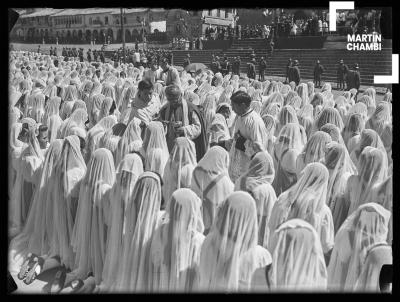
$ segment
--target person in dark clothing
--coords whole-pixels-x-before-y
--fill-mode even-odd
[[[223,76],[227,75],[229,73],[230,69],[230,64],[227,58],[228,57],[224,57],[224,60],[221,64],[221,72]]]
[[[62,56],[65,57],[67,56],[67,54],[65,49],[63,46],[62,51]]]
[[[80,62],[81,62],[85,61],[83,59],[83,50],[81,47],[79,50],[79,56]]]
[[[98,59],[98,54],[97,50],[94,50],[93,53],[93,58],[96,63]]]
[[[292,66],[292,60],[293,59],[289,58],[286,68],[286,72],[285,83],[288,83],[288,80],[290,83],[289,74],[290,69]]]
[[[100,54],[100,59],[103,64],[105,63],[105,59],[104,52],[103,50]]]
[[[218,72],[220,72],[221,67],[220,64],[218,56],[217,58],[216,56],[213,60],[212,64],[211,65],[211,69],[214,74]]]
[[[339,65],[337,71],[337,88],[340,90],[344,90],[345,86],[346,74],[347,76],[348,69],[347,65],[344,64],[343,60],[340,60]]]
[[[240,67],[241,63],[240,56],[236,57],[235,58],[233,64],[233,69],[232,67],[233,74],[238,75],[240,75]]]
[[[187,54],[185,60],[184,58],[183,67],[184,68],[190,64],[190,54]]]
[[[87,54],[87,59],[89,63],[92,61],[92,56],[91,49],[88,49]]]
[[[265,71],[267,67],[267,63],[265,59],[263,58],[265,57],[261,57],[261,59],[259,65],[259,81],[263,81],[265,80],[264,76],[265,78]]]
[[[248,63],[248,70],[247,75],[249,79],[253,79],[254,80],[256,76],[256,71],[255,64],[256,64],[255,60],[256,59],[252,60]]]
[[[50,50],[49,53],[51,57],[53,55],[53,51],[52,47],[50,47]]]
[[[270,43],[270,49],[271,55],[272,57],[274,50],[274,46],[275,44],[272,37]]]
[[[321,86],[321,77],[324,71],[324,67],[321,65],[319,60],[317,60],[316,65],[314,68],[314,82],[315,88],[320,88]]]
[[[299,67],[298,68],[299,63],[298,60],[294,60],[293,67],[291,68],[291,72],[292,78],[288,80],[290,81],[289,82],[293,81],[297,84],[295,85],[298,86],[300,82],[301,79]]]
[[[357,89],[357,93],[355,99],[356,99],[360,86],[360,78],[359,67],[357,63],[355,63],[353,69],[349,71],[348,72],[346,78],[346,83],[347,87],[346,90],[349,90],[353,88]]]

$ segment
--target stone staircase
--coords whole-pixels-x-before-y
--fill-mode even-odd
[[[296,59],[300,62],[299,67],[302,79],[313,80],[313,72],[316,60],[320,60],[325,69],[322,80],[329,82],[336,82],[336,72],[339,60],[343,59],[345,63],[350,67],[355,63],[359,63],[359,69],[361,77],[361,84],[365,85],[384,86],[382,85],[373,84],[374,75],[392,75],[392,48],[384,48],[380,51],[349,51],[344,47],[340,49],[334,49],[333,47],[321,49],[275,49],[273,55],[270,54],[268,42],[264,39],[247,39],[233,41],[232,47],[224,52],[221,50],[211,50],[173,51],[174,57],[174,65],[183,65],[183,60],[188,52],[191,56],[191,62],[201,62],[210,67],[212,54],[223,56],[227,56],[232,63],[235,56],[240,56],[241,60],[241,64],[240,73],[247,73],[247,64],[250,60],[250,55],[254,49],[257,63],[262,56],[267,59],[267,66],[266,76],[286,77],[286,65],[289,58]],[[256,69],[258,74],[258,65]]]

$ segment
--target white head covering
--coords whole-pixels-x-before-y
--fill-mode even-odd
[[[123,248],[123,253],[119,263],[119,275],[116,280],[115,289],[125,291],[131,291],[140,292],[146,290],[149,265],[149,259],[148,255],[152,236],[157,226],[157,219],[161,203],[161,186],[159,177],[154,172],[144,172],[138,179],[133,192],[133,199],[126,210],[126,224]]]
[[[362,269],[354,287],[354,291],[365,292],[370,292],[381,293],[380,284],[380,276],[382,269],[383,265],[393,265],[392,247],[383,243],[378,243],[368,249],[367,255],[362,265]]]
[[[271,247],[272,255],[272,266],[269,274],[269,278],[271,282],[271,289],[275,291],[325,291],[327,287],[327,271],[324,256],[318,234],[310,224],[301,219],[292,219],[280,225],[274,233]]]
[[[318,233],[321,223],[319,215],[326,204],[326,200],[327,186],[329,178],[329,173],[326,167],[320,163],[309,163],[302,171],[298,180],[291,188],[281,194],[273,207],[269,224],[270,233],[277,229],[280,224],[288,220],[289,217],[296,218],[300,218],[307,221],[315,227]]]
[[[328,288],[332,291],[353,291],[357,280],[361,273],[362,267],[366,257],[368,249],[372,246],[378,243],[386,243],[388,231],[388,225],[391,213],[378,204],[374,203],[368,203],[362,205],[347,218],[337,233],[335,239],[335,243],[328,268]]]
[[[378,149],[373,147],[368,146],[364,148],[364,149],[360,157],[358,169],[358,176],[355,176],[354,182],[352,183],[351,192],[349,214],[356,210],[360,205],[368,201],[370,197],[368,196],[373,192],[372,189],[377,185],[384,181],[387,176],[387,171],[388,167],[384,160],[385,155],[382,151]]]
[[[73,232],[72,245],[76,253],[75,266],[77,269],[77,274],[80,278],[86,277],[89,272],[93,273],[97,285],[101,281],[106,250],[106,226],[108,222],[103,212],[108,212],[109,202],[109,192],[115,181],[115,170],[113,158],[110,151],[103,148],[99,148],[94,152],[88,165],[86,173],[82,181],[79,196],[78,208]]]
[[[208,231],[213,223],[218,209],[227,196],[233,192],[234,186],[229,177],[228,171],[229,163],[229,153],[223,148],[219,146],[214,146],[209,149],[193,171],[193,178],[191,186],[192,190],[199,196],[202,201],[202,206],[205,229]]]
[[[107,287],[111,286],[116,279],[118,274],[118,266],[122,256],[124,236],[126,232],[126,211],[133,199],[133,195],[134,187],[139,177],[143,172],[143,164],[139,155],[135,154],[127,154],[119,164],[116,171],[116,180],[112,190],[110,193],[110,209],[107,247],[102,276],[104,283]]]
[[[164,184],[163,189],[163,195],[164,201],[168,201],[171,197],[173,192],[177,189],[183,187],[184,178],[182,174],[185,167],[191,169],[190,175],[197,164],[196,156],[196,152],[194,143],[186,137],[178,137],[175,141],[175,145],[171,153],[167,163],[165,169],[163,177]],[[190,188],[190,185],[187,187]]]
[[[126,130],[121,138],[118,143],[118,146],[116,151],[115,162],[118,166],[119,163],[124,157],[127,153],[134,151],[139,151],[142,145],[142,140],[140,135],[141,131],[141,129],[139,125],[140,124],[140,120],[136,118],[133,118],[127,126]],[[136,141],[137,143],[138,141],[138,150],[133,150],[130,148],[131,144]]]
[[[213,225],[211,231],[207,236],[203,244],[201,252],[199,270],[199,290],[210,291],[229,292],[242,290],[247,292],[250,288],[251,280],[256,269],[267,266],[271,263],[271,257],[269,253],[266,249],[257,246],[258,229],[255,203],[253,198],[246,192],[239,191],[231,194],[223,204]]]
[[[152,292],[164,291],[183,292],[188,292],[192,291],[194,283],[195,269],[199,266],[201,246],[205,237],[202,233],[204,229],[201,212],[201,202],[198,196],[192,191],[186,188],[182,188],[175,191],[172,196],[167,210],[169,215],[169,221],[158,228],[153,237],[150,252],[150,262],[148,284],[148,290]]]

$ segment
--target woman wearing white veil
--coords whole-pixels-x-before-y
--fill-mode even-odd
[[[307,143],[302,151],[297,158],[296,163],[296,173],[298,178],[301,172],[307,164],[314,162],[322,162],[324,159],[326,150],[326,146],[332,141],[331,137],[326,133],[321,131],[317,131],[308,139]]]
[[[388,225],[391,213],[378,204],[374,203],[368,203],[362,205],[348,217],[338,231],[335,238],[335,243],[328,269],[328,287],[331,292],[344,291],[354,291],[356,282],[361,273],[363,262],[367,254],[369,248],[378,243],[386,243],[388,231]]]
[[[358,169],[358,175],[355,175],[349,178],[345,198],[350,202],[348,216],[361,205],[369,200],[374,188],[386,179],[388,167],[384,160],[385,154],[380,150],[376,148],[368,146],[363,151],[360,158]]]
[[[390,125],[392,121],[391,112],[390,113],[389,103],[385,102],[381,102],[376,108],[375,112],[372,115],[366,123],[365,126],[366,129],[372,129],[374,130],[381,136],[386,125]]]
[[[147,290],[149,271],[149,251],[152,237],[157,225],[157,217],[158,219],[161,203],[161,187],[160,178],[154,172],[144,172],[137,181],[134,188],[133,199],[126,209],[126,218],[125,233],[123,241],[123,252],[118,267],[119,274],[112,288],[113,291],[134,292],[143,292]]]
[[[329,208],[326,204],[326,200],[327,186],[329,178],[329,173],[326,167],[320,163],[309,163],[303,170],[299,179],[295,185],[280,195],[275,203],[270,216],[269,225],[269,232],[272,233],[278,228],[280,224],[292,218],[299,218],[307,221],[315,228],[320,238],[322,247],[325,255],[329,252],[333,246],[334,236],[333,222],[332,215]],[[271,239],[268,246],[270,249]]]
[[[312,226],[307,222],[301,219],[290,219],[279,226],[279,228],[273,233],[272,238],[273,238],[270,249],[272,253],[272,262],[271,269],[268,276],[271,284],[271,291],[302,291],[307,292],[326,291],[327,287],[327,271],[322,248],[318,234]]]
[[[92,271],[96,284],[100,284],[102,278],[103,266],[106,252],[107,234],[107,227],[109,223],[110,192],[115,180],[115,169],[112,155],[110,151],[103,148],[99,148],[94,153],[87,167],[86,173],[81,183],[74,227],[72,232],[71,245],[75,253],[75,262],[74,269],[71,273],[72,276],[84,279]]]
[[[229,154],[226,150],[219,146],[215,146],[210,148],[204,156],[199,162],[193,172],[193,176],[191,188],[202,201],[202,212],[205,230],[205,234],[208,233],[216,217],[219,208],[223,202],[234,190],[234,185],[230,179],[228,174],[229,162]]]
[[[266,152],[258,152],[253,158],[250,163],[249,170],[236,181],[235,186],[235,191],[239,190],[248,192],[254,199],[256,203],[259,234],[258,235],[258,244],[266,248],[267,247],[270,234],[269,235],[268,221],[269,221],[272,209],[277,198],[274,190],[272,184],[275,174],[274,166],[272,157]]]
[[[106,290],[110,288],[117,278],[119,261],[122,259],[123,244],[123,240],[126,233],[126,225],[127,221],[126,212],[133,199],[134,187],[138,179],[143,172],[143,164],[139,155],[135,154],[127,154],[119,164],[116,173],[116,181],[110,193],[110,207],[108,228],[107,241],[107,247],[102,275],[103,282],[101,286]]]
[[[48,100],[46,105],[45,108],[45,112],[43,118],[43,124],[48,126],[49,128],[50,126],[50,118],[52,115],[56,115],[59,116],[59,109],[61,101],[61,98],[56,96],[54,96]]]
[[[9,249],[9,270],[12,272],[18,271],[23,257],[27,256],[28,252],[40,255],[44,255],[49,253],[51,245],[53,226],[53,214],[51,210],[53,207],[53,198],[55,166],[60,157],[63,140],[57,140],[50,144],[45,160],[41,169],[37,188],[35,190],[33,199],[26,223],[21,233],[10,242]]]
[[[53,195],[54,201],[53,207],[49,207],[46,211],[50,211],[49,215],[53,215],[53,224],[51,246],[51,250],[52,254],[60,256],[61,263],[67,267],[72,269],[74,264],[74,256],[71,245],[71,238],[74,225],[81,181],[86,171],[86,166],[81,153],[80,142],[78,136],[67,136],[64,140],[61,153],[60,158],[55,167],[56,171],[54,178],[54,191]]]
[[[175,191],[172,196],[167,210],[169,218],[168,222],[160,226],[155,232],[152,239],[150,248],[149,271],[148,284],[147,291],[152,292],[192,292],[195,279],[195,274],[199,264],[201,247],[205,237],[203,234],[204,228],[201,211],[201,202],[198,196],[192,191],[186,188],[182,188]]]
[[[142,146],[141,129],[139,125],[141,121],[137,118],[133,118],[129,123],[124,133],[118,143],[117,149],[115,155],[115,163],[117,166],[124,157],[127,154],[134,151],[139,151]]]
[[[379,293],[385,292],[381,282],[381,276],[384,264],[385,265],[393,266],[393,262],[392,247],[384,243],[378,243],[368,249],[367,254],[363,263],[361,272],[358,278],[354,287],[354,290],[358,292]],[[391,288],[390,291],[391,294]]]
[[[291,187],[297,181],[296,170],[296,159],[303,149],[306,142],[306,138],[305,133],[302,133],[299,125],[294,123],[289,123],[283,127],[278,136],[275,144],[273,153],[275,172],[275,177],[273,182],[273,186],[277,195]]]
[[[328,169],[329,173],[329,178],[326,201],[332,212],[335,233],[339,230],[340,226],[347,217],[348,210],[350,205],[345,196],[348,178],[352,175],[356,175],[357,171],[349,156],[346,147],[336,142],[332,142],[327,145],[327,151],[325,155],[325,165]]]
[[[342,135],[345,144],[347,148],[349,153],[351,154],[351,153],[359,142],[361,138],[361,132],[364,130],[365,126],[365,122],[362,117],[361,114],[359,114],[353,113],[355,114],[351,114],[347,120],[345,127],[343,130]]]
[[[9,216],[12,222],[12,228],[17,232],[21,231],[27,217],[33,197],[35,188],[38,181],[38,174],[40,171],[40,167],[45,159],[43,150],[41,150],[36,134],[36,126],[33,126],[33,128],[29,130],[28,137],[28,145],[21,153],[15,182],[16,184],[11,195],[11,205],[10,210],[11,212]]]
[[[361,133],[361,137],[359,143],[355,146],[353,151],[350,153],[350,157],[354,163],[357,167],[358,168],[360,157],[364,149],[368,146],[370,146],[376,148],[380,150],[384,153],[384,160],[387,166],[388,162],[386,150],[380,137],[374,130],[370,129],[364,129]]]
[[[251,290],[251,284],[255,271],[270,264],[272,260],[269,252],[264,248],[258,245],[258,235],[257,214],[255,202],[249,193],[240,191],[231,194],[222,205],[210,232],[205,239],[201,248],[200,261],[197,277],[197,286],[196,290],[200,291],[219,292],[233,292],[242,291],[246,292]]]
[[[141,153],[145,159],[145,171],[151,171],[156,172],[160,174],[160,176],[164,175],[164,169],[169,157],[169,153],[164,128],[162,123],[157,121],[153,121],[149,123],[144,132],[143,144],[141,149]],[[158,152],[154,152],[155,148],[160,150]],[[163,156],[158,157],[159,153]]]
[[[189,169],[191,175],[197,164],[196,155],[196,151],[194,143],[189,139],[185,137],[179,137],[175,139],[175,145],[166,164],[163,177],[164,185],[162,189],[163,194],[163,198],[165,202],[169,201],[171,197],[173,192],[177,189],[185,187],[190,189],[190,183],[185,185],[185,179],[184,170]],[[163,207],[167,206],[164,203]]]

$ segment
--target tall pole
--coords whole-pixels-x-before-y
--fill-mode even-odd
[[[125,40],[124,27],[123,8],[120,9],[121,23],[121,32],[122,36],[123,50],[123,59],[124,63],[126,63],[125,58]]]

